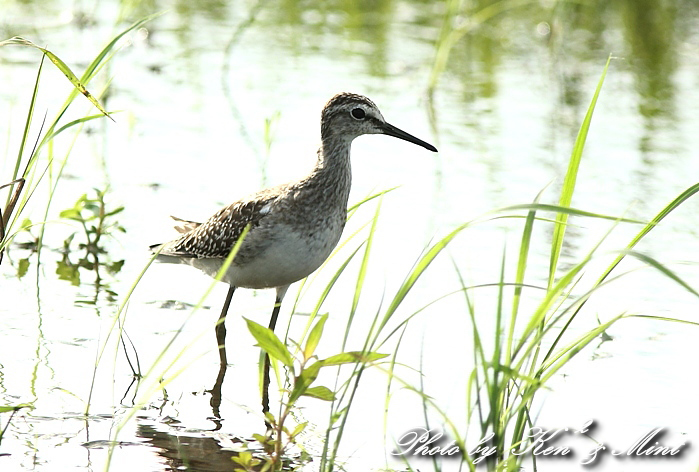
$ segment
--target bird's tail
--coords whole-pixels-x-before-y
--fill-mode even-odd
[[[190,232],[196,228],[201,225],[201,223],[182,219],[171,215],[171,218],[177,222],[177,223],[174,227],[175,230],[182,234]]]

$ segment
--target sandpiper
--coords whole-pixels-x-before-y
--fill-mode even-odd
[[[166,243],[151,246],[151,251],[161,250],[157,260],[170,263],[185,263],[215,277],[245,227],[250,224],[250,229],[232,263],[221,280],[230,285],[217,327],[217,337],[221,346],[225,341],[225,319],[235,287],[258,289],[276,288],[276,298],[269,325],[270,330],[274,330],[282,301],[289,286],[311,274],[325,261],[340,239],[346,220],[346,212],[351,183],[350,149],[353,139],[365,134],[386,134],[421,146],[436,153],[435,147],[387,123],[376,105],[365,96],[342,92],[331,98],[321,112],[321,142],[315,166],[307,176],[299,180],[263,190],[223,208],[202,224],[176,218],[179,224],[176,229],[183,234],[177,239]],[[266,357],[263,384],[263,410],[268,412],[269,361]],[[220,361],[226,362],[224,354]]]

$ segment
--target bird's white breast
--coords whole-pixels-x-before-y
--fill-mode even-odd
[[[262,244],[259,234],[252,230],[241,247],[241,255],[248,253],[251,257],[236,258],[221,280],[237,287],[258,289],[285,286],[307,277],[325,261],[339,241],[343,229],[337,225],[327,225],[302,233],[289,226],[285,228],[275,227],[275,234],[269,244]],[[192,258],[185,261],[214,278],[225,260],[218,258]]]

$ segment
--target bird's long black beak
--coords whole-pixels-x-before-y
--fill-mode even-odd
[[[438,150],[432,145],[415,137],[408,133],[403,131],[396,127],[388,123],[382,123],[381,126],[383,132],[388,135],[416,144],[434,152],[438,152]]]

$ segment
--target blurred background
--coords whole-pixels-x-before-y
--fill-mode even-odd
[[[38,227],[20,232],[0,268],[0,398],[6,405],[30,401],[36,408],[14,418],[2,442],[1,470],[98,470],[106,459],[106,443],[133,403],[130,371],[122,351],[108,350],[110,367],[97,369],[97,391],[90,393],[95,360],[119,305],[148,260],[147,246],[172,238],[168,214],[199,222],[239,196],[304,175],[314,164],[321,108],[336,92],[349,91],[370,96],[390,123],[438,147],[440,154],[378,135],[354,141],[352,204],[382,190],[397,187],[383,198],[370,269],[349,345],[358,350],[381,300],[394,292],[427,245],[464,223],[502,206],[531,202],[543,190],[541,202],[556,203],[576,136],[609,55],[613,56],[592,121],[572,206],[583,210],[647,221],[696,180],[699,173],[699,3],[679,0],[489,1],[338,0],[325,2],[283,1],[3,1],[0,5],[0,40],[20,35],[57,54],[78,76],[113,36],[144,16],[165,11],[121,39],[117,52],[88,87],[115,118],[88,121],[79,136],[66,131],[40,157],[48,170],[21,217],[46,222],[41,261],[31,249]],[[188,314],[212,282],[192,269],[154,265],[148,270],[129,303],[125,328],[144,367],[151,364],[175,332],[191,357],[185,371],[168,383],[168,394],[154,393],[148,408],[120,432],[112,470],[170,470],[183,464],[181,450],[196,440],[201,464],[189,470],[221,470],[231,462],[223,448],[231,438],[259,432],[256,350],[240,316],[229,316],[229,356],[233,364],[223,387],[222,418],[213,419],[208,394],[218,369],[212,329],[226,290],[218,285],[191,321]],[[580,426],[588,419],[598,420],[597,441],[630,445],[651,427],[666,426],[669,445],[699,437],[697,408],[686,365],[698,356],[695,327],[651,320],[626,320],[610,329],[611,341],[596,343],[578,355],[537,407],[540,422],[553,427]],[[426,391],[465,428],[466,377],[473,367],[469,324],[463,298],[456,295],[435,304],[411,322],[398,359],[411,367],[422,366]],[[471,285],[497,283],[503,254],[517,248],[522,221],[495,220],[464,231],[417,285],[400,314],[402,318],[459,287],[455,263]],[[343,447],[348,470],[401,469],[402,463],[386,457],[394,437],[425,422],[418,397],[408,391],[396,391],[384,424],[384,408],[368,387],[351,418]],[[696,296],[640,264],[631,262],[619,269],[632,272],[591,300],[579,331],[623,312],[698,321]],[[0,48],[0,183],[10,181],[41,56],[37,50],[12,45]],[[697,202],[690,199],[638,247],[697,287]],[[60,214],[86,194],[99,207],[99,189],[106,211],[115,210],[100,262],[83,261],[74,249],[83,229]],[[48,61],[43,68],[29,142],[36,140],[44,113],[52,119],[73,86]],[[572,218],[563,252],[565,265],[580,261],[613,225],[611,221]],[[343,334],[356,280],[357,260],[326,301],[329,339]],[[238,291],[230,311],[266,324],[272,292]],[[551,227],[541,224],[533,244],[527,283],[546,284]],[[344,256],[338,256],[305,288],[294,312],[308,313]],[[320,426],[306,440],[310,452],[319,447],[327,414],[322,403],[310,399],[299,415]],[[485,330],[493,320],[495,288],[475,292],[477,314]],[[606,239],[601,252],[622,249],[640,227],[619,224]],[[658,470],[658,462],[608,460],[599,470]],[[348,237],[374,216],[374,202],[353,216],[344,234]],[[662,462],[663,470],[688,470],[699,461],[691,448],[681,459]],[[97,111],[79,96],[62,119],[64,123]],[[581,470],[577,460],[542,462],[539,470]],[[385,375],[377,371],[362,381],[385,389]],[[303,315],[289,327],[291,338],[306,324]],[[337,348],[328,340],[318,348],[331,355]],[[282,310],[283,323],[289,322],[291,302]],[[49,209],[44,197],[57,181]],[[94,405],[88,418],[81,415],[88,400]]]

